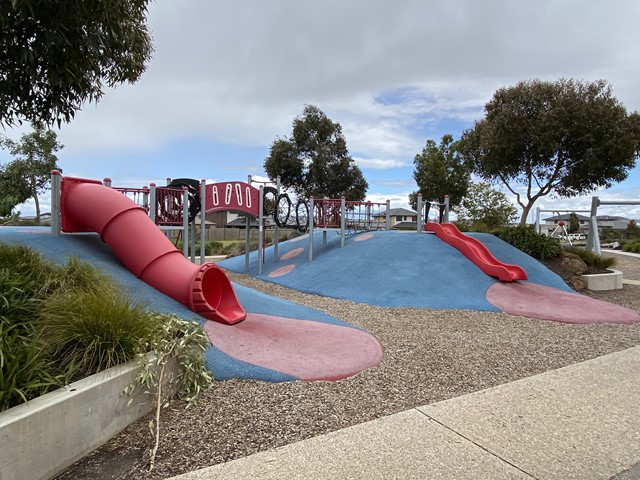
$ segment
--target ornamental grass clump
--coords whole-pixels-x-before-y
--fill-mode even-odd
[[[24,247],[0,243],[0,411],[5,410],[83,377],[135,359],[143,359],[146,352],[155,351],[159,362],[164,366],[170,357],[176,359],[180,368],[176,388],[179,398],[191,403],[211,384],[211,376],[204,368],[204,351],[210,344],[200,325],[170,316],[150,312],[143,306],[132,302],[106,275],[76,258],[71,258],[62,266],[46,260],[39,254]],[[144,367],[140,383],[154,382],[153,373]]]
[[[12,325],[6,317],[0,316],[0,411],[2,411],[41,395],[54,388],[62,386],[62,380],[49,373],[53,370],[49,360],[39,351],[39,338],[23,334],[19,325]]]
[[[566,246],[562,248],[567,252],[578,255],[584,262],[587,266],[597,270],[607,270],[615,265],[616,259],[612,257],[604,257],[589,250],[582,248],[570,246]]]
[[[84,291],[62,292],[51,296],[44,306],[38,321],[38,331],[42,339],[43,350],[48,357],[56,359],[56,366],[69,380],[94,373],[133,360],[139,354],[145,352],[157,329],[157,320],[149,314],[144,307],[132,303],[121,293],[113,288],[101,292],[93,291]]]

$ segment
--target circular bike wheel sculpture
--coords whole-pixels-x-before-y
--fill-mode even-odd
[[[200,183],[197,179],[179,178],[171,181],[166,188],[177,189],[187,188],[188,208],[188,222],[190,223],[194,221],[201,208],[200,201]],[[182,213],[183,203],[181,195],[158,195],[156,202],[156,210],[159,218],[163,221],[168,221],[178,219],[182,217]]]

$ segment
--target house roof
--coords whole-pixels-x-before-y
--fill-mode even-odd
[[[391,208],[393,209],[389,209],[389,215],[392,216],[414,216],[418,214],[414,211],[403,208]],[[372,215],[375,217],[385,217],[386,215],[386,211],[385,211]]]
[[[558,221],[562,220],[565,221],[569,221],[571,216],[571,214],[563,214],[561,215],[557,215],[542,219],[545,221]],[[575,213],[579,221],[589,221],[589,217],[584,215],[579,214]]]
[[[627,227],[630,220],[626,217],[606,215],[598,215],[596,218],[599,227],[610,228],[617,230],[625,230]],[[563,220],[569,223],[569,214],[564,214],[542,219],[546,222],[557,221]],[[577,214],[579,221],[589,221],[589,217]]]

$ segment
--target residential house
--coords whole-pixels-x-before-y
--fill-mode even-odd
[[[417,212],[403,208],[391,208],[389,212],[391,224],[391,228],[417,228]],[[373,215],[374,221],[377,228],[384,229],[386,224],[386,211],[381,212]]]
[[[563,221],[566,229],[569,230],[570,214],[563,214],[542,219],[544,223],[540,224],[541,234],[551,235],[555,230],[557,235],[562,235],[563,233],[559,223]],[[626,230],[630,219],[618,216],[599,215],[596,217],[598,229],[606,228],[617,231]],[[580,227],[580,233],[587,234],[589,229],[589,217],[581,214],[575,214],[578,218]]]

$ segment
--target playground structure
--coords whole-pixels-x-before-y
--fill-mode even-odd
[[[444,202],[442,203],[437,202],[423,201],[423,197],[421,193],[418,193],[417,198],[417,231],[419,232],[423,231],[423,227],[428,221],[431,208],[435,207],[439,209],[438,222],[436,223],[449,223],[449,218],[450,207],[449,200],[449,195],[445,195]]]
[[[540,234],[541,232],[540,214],[544,212],[547,213],[557,214],[559,217],[561,212],[566,213],[588,213],[591,211],[585,210],[575,210],[541,209],[537,206],[536,210],[535,229],[536,233]],[[566,222],[561,220],[552,232],[550,236],[555,237],[558,232],[560,232],[560,236],[565,238],[569,245],[573,245],[571,238],[566,228]]]
[[[631,200],[627,201],[613,200],[614,201],[601,200],[596,196],[592,196],[592,203],[590,212],[589,229],[587,239],[587,249],[597,254],[601,254],[601,250],[598,226],[597,225],[597,211],[599,206],[608,205],[640,205],[640,200]]]
[[[246,313],[239,303],[232,286],[225,273],[213,263],[205,263],[198,266],[186,259],[157,227],[143,208],[117,190],[106,186],[98,181],[72,177],[63,177],[56,170],[52,174],[52,234],[57,237],[62,232],[95,232],[112,249],[128,270],[150,285],[208,319],[231,325],[245,319]],[[188,202],[182,204],[188,220]],[[185,188],[183,195],[188,195]]]
[[[547,210],[538,208],[536,209],[535,232],[541,233],[540,212],[561,213],[559,212],[576,213],[589,213],[589,224],[587,236],[586,249],[600,255],[601,251],[599,231],[597,221],[597,211],[599,206],[605,206],[640,205],[640,200],[602,200],[597,196],[592,196],[591,210]],[[567,236],[570,245],[571,241],[565,229],[563,233]],[[559,227],[564,227],[564,225],[559,225]],[[556,232],[557,227],[552,234]]]
[[[154,184],[141,188],[124,188],[112,187],[110,178],[103,181],[64,176],[59,171],[52,171],[52,234],[58,237],[61,233],[96,232],[107,243],[126,267],[139,278],[208,319],[228,324],[236,323],[246,318],[246,313],[239,303],[229,279],[217,265],[205,262],[205,226],[206,214],[221,211],[237,213],[246,217],[245,271],[249,270],[250,236],[251,219],[258,219],[259,271],[261,275],[264,261],[265,220],[270,213],[266,200],[272,194],[276,207],[284,198],[291,204],[288,195],[280,193],[279,178],[276,189],[262,185],[256,189],[250,176],[247,182],[223,182],[211,184],[191,179],[167,179],[167,187],[158,187]],[[311,198],[308,203],[297,201],[297,226],[301,231],[309,230],[311,250],[314,227],[322,229],[326,238],[327,230],[338,229],[342,237],[341,246],[345,247],[345,235],[379,227],[373,221],[374,209],[386,205],[369,202],[348,202],[343,198],[337,201],[328,199],[315,200]],[[287,226],[288,212],[282,212],[282,206],[270,210],[276,222],[274,234],[274,248],[277,256],[280,226]],[[184,240],[181,254],[162,231],[177,230]],[[196,232],[195,219],[201,211],[200,246],[200,266],[195,265]],[[390,224],[388,202],[386,226]],[[301,217],[301,212],[306,215],[305,221]],[[311,252],[308,260],[314,259]]]
[[[504,282],[510,282],[520,280],[527,280],[528,276],[523,268],[517,265],[506,264],[496,259],[483,243],[476,239],[460,232],[456,226],[449,222],[449,195],[445,196],[444,203],[432,202],[423,202],[422,194],[417,194],[417,208],[418,212],[417,227],[418,232],[425,231],[435,233],[440,239],[461,251],[465,256],[485,273]],[[429,209],[434,206],[439,208],[438,222],[428,222]]]
[[[496,259],[486,246],[476,239],[466,235],[459,231],[456,226],[450,223],[442,223],[428,222],[425,227],[426,232],[434,232],[440,239],[460,250],[463,254],[486,274],[495,277],[504,282],[510,282],[520,280],[527,280],[527,274],[523,268],[517,265],[506,264]]]

